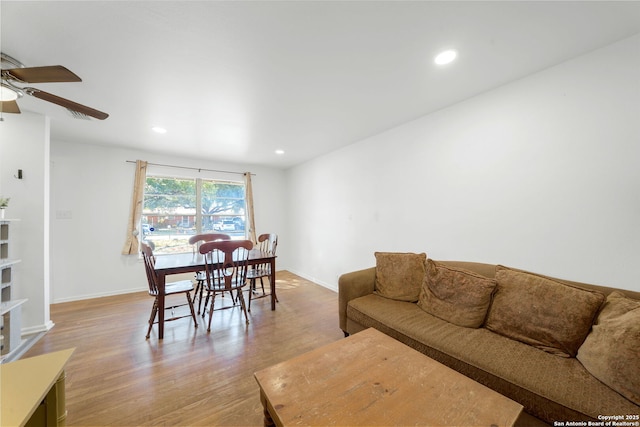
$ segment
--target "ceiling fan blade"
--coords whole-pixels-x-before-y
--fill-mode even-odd
[[[101,120],[105,119],[110,116],[106,113],[100,111],[77,103],[66,99],[38,89],[28,87],[23,89],[25,93],[35,97],[61,106],[73,111]]]
[[[14,100],[12,101],[0,101],[0,112],[5,113],[20,113],[20,110],[16,101]]]
[[[2,74],[4,78],[19,81],[25,83],[38,83],[61,82],[78,82],[82,81],[80,77],[63,66],[59,65],[54,66],[32,67],[2,70]]]

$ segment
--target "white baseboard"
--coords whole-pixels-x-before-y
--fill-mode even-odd
[[[56,325],[50,320],[45,323],[46,324],[33,326],[26,328],[22,328],[21,330],[21,334],[23,337],[26,336],[39,333],[46,332],[53,328]]]
[[[7,363],[18,360],[43,336],[46,334],[47,330],[42,330],[38,332],[27,334],[26,335],[22,329],[23,333],[21,339],[21,343],[13,350],[11,352],[0,357],[0,363]]]
[[[336,284],[330,284],[322,281],[314,277],[305,274],[301,272],[296,271],[289,269],[288,271],[305,279],[313,282],[337,293],[338,292],[338,288]]]
[[[149,287],[139,287],[141,288],[127,289],[110,292],[98,293],[76,296],[64,298],[55,299],[52,304],[77,301],[88,299],[98,298],[102,297],[119,295],[138,292],[147,291]]]

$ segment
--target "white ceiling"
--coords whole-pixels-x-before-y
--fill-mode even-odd
[[[286,1],[239,2],[207,1],[0,1],[1,27],[0,49],[28,66],[64,65],[80,76],[84,82],[31,85],[111,114],[106,121],[74,119],[62,108],[28,96],[19,100],[20,109],[50,115],[52,139],[114,145],[220,161],[256,164],[286,168],[634,34],[640,32],[640,2],[568,2]],[[444,48],[457,48],[460,59],[441,69],[433,64],[433,56]],[[149,128],[157,125],[169,129],[165,135],[154,134]],[[286,150],[284,155],[273,154],[276,149]]]

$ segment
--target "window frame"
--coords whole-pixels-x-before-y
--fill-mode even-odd
[[[146,179],[153,178],[157,179],[180,180],[194,181],[195,187],[195,202],[194,229],[193,233],[175,233],[190,237],[195,234],[225,232],[224,231],[210,230],[203,231],[206,216],[214,218],[216,214],[203,213],[203,196],[204,192],[203,188],[205,183],[215,183],[236,185],[242,188],[242,213],[224,214],[219,216],[240,217],[245,225],[241,235],[235,233],[230,237],[233,239],[246,239],[248,231],[246,224],[247,216],[246,183],[242,180],[237,180],[218,178],[209,178],[182,176],[158,172],[154,173],[147,173]],[[142,224],[149,224],[148,219],[149,216],[163,216],[156,213],[152,214],[145,211],[145,205],[147,198],[146,188],[147,184],[145,179],[145,189],[143,200],[142,212],[139,227],[141,241],[152,241],[155,239],[147,239],[148,236],[153,236],[153,231],[145,232]],[[157,254],[173,253],[173,251],[166,252],[158,249]],[[190,251],[184,250],[174,252],[177,253],[185,253]],[[210,223],[212,227],[214,223],[212,219]],[[180,214],[176,214],[173,216],[180,216]],[[191,217],[192,213],[187,215]]]

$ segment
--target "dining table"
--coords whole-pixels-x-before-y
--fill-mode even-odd
[[[164,332],[165,302],[165,291],[166,277],[170,275],[201,271],[205,269],[205,260],[204,255],[197,252],[191,253],[181,253],[156,255],[155,260],[155,270],[157,278],[158,292],[158,338],[163,339]],[[270,275],[269,279],[270,285],[271,311],[276,309],[276,264],[275,266],[276,255],[255,248],[250,250],[248,260],[249,266],[267,263],[270,265]]]

